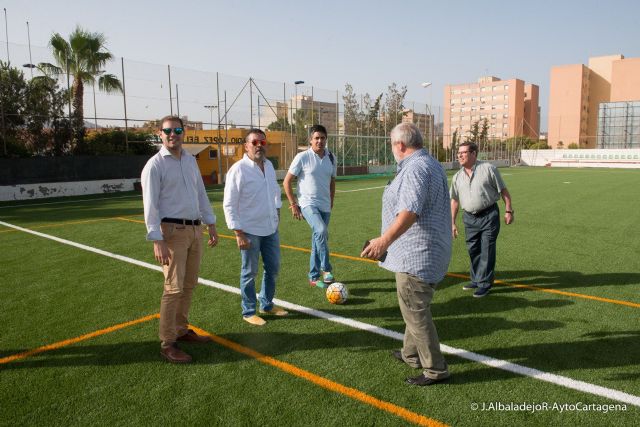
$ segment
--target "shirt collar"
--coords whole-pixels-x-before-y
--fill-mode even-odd
[[[311,146],[310,146],[308,150],[309,151],[313,154],[319,157],[319,155],[315,152]],[[327,147],[325,147],[324,151],[324,155],[325,157],[328,153],[328,151]]]
[[[163,144],[159,152],[164,157],[169,156],[173,156],[173,155]],[[186,151],[181,146],[181,158],[184,154],[185,156]]]
[[[398,164],[397,170],[399,171],[408,164],[409,164],[414,160],[426,154],[424,148],[422,148],[418,150],[401,160]]]

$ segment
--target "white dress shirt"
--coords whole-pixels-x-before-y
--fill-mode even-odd
[[[226,177],[223,206],[227,227],[232,230],[241,230],[247,233],[259,236],[267,236],[276,232],[279,224],[278,209],[282,206],[281,190],[278,184],[272,163],[268,160],[264,159],[264,171],[245,153],[242,159],[234,164],[229,170]]]
[[[172,218],[192,220],[200,219],[207,225],[216,224],[216,218],[206,193],[201,174],[194,157],[182,148],[180,159],[173,156],[167,148],[163,146],[157,154],[150,158],[143,169],[141,176],[141,181],[143,192],[144,216],[148,233],[147,240],[163,240],[162,232],[160,226],[162,218]]]

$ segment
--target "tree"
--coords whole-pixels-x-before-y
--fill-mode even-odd
[[[487,118],[483,119],[481,130],[479,136],[479,141],[482,142],[486,143],[488,139],[488,132],[489,126]]]
[[[24,78],[22,71],[12,67],[7,63],[0,61],[0,105],[2,109],[2,125],[4,132],[0,137],[4,137],[3,145],[6,145],[8,141],[14,139],[19,128],[24,125],[24,114],[25,106],[24,99],[26,92],[27,84]]]
[[[67,98],[66,91],[60,89],[55,79],[45,76],[39,76],[27,81],[22,70],[10,67],[6,64],[0,62],[0,102],[4,127],[3,154],[5,143],[7,147],[6,154],[11,156],[26,157],[33,155],[60,155],[68,152],[70,131],[68,120],[63,118],[63,109]]]
[[[24,141],[35,155],[45,155],[49,154],[60,155],[67,153],[70,147],[70,134],[69,121],[64,118],[64,110],[68,97],[67,91],[60,88],[56,80],[44,75],[32,78],[28,83],[26,103],[27,107],[26,122],[27,135]]]
[[[344,129],[346,135],[355,135],[358,128],[359,105],[357,101],[357,97],[351,85],[347,83],[345,86],[345,94],[343,95],[344,109]]]
[[[388,128],[390,129],[401,122],[404,115],[404,99],[408,88],[405,86],[399,88],[394,81],[388,88],[385,104],[385,119],[387,120]]]
[[[468,132],[468,134],[470,134],[465,137],[465,142],[470,142],[478,144],[480,139],[480,136],[479,121],[475,121],[472,125]]]
[[[288,119],[285,115],[285,117],[280,117],[275,121],[269,124],[266,129],[270,131],[289,131],[291,126],[289,122],[288,123]]]
[[[50,76],[58,78],[68,73],[73,79],[73,84],[71,90],[73,113],[71,119],[76,153],[81,153],[85,151],[84,138],[84,120],[83,101],[85,84],[93,86],[97,83],[100,90],[110,93],[122,91],[122,85],[118,78],[112,74],[107,74],[103,69],[107,63],[113,59],[112,54],[107,51],[105,46],[106,38],[102,33],[91,33],[78,26],[70,35],[68,42],[58,33],[54,33],[49,42],[56,65],[48,63],[42,63],[38,66]]]

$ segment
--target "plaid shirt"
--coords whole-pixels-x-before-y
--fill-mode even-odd
[[[389,271],[407,273],[418,277],[428,283],[438,283],[444,278],[450,261],[452,240],[451,229],[451,216],[448,187],[446,175],[441,165],[422,148],[399,162],[396,176],[385,188],[383,196],[382,219],[382,234],[388,229],[402,209],[417,214],[417,221],[389,247],[387,259],[379,265]]]

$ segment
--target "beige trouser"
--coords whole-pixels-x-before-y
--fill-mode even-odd
[[[169,249],[170,255],[169,265],[162,266],[165,278],[164,285],[164,290],[161,301],[160,316],[159,336],[163,349],[172,346],[178,337],[186,333],[188,329],[188,315],[193,291],[197,283],[202,251],[202,230],[200,226],[188,226],[163,222],[161,226],[164,239]]]
[[[417,367],[422,366],[426,377],[433,379],[443,379],[449,377],[448,366],[441,352],[437,331],[432,319],[430,306],[435,290],[436,285],[427,283],[415,276],[404,273],[396,273],[397,293],[401,312],[406,325],[402,353],[403,358],[410,366]]]

